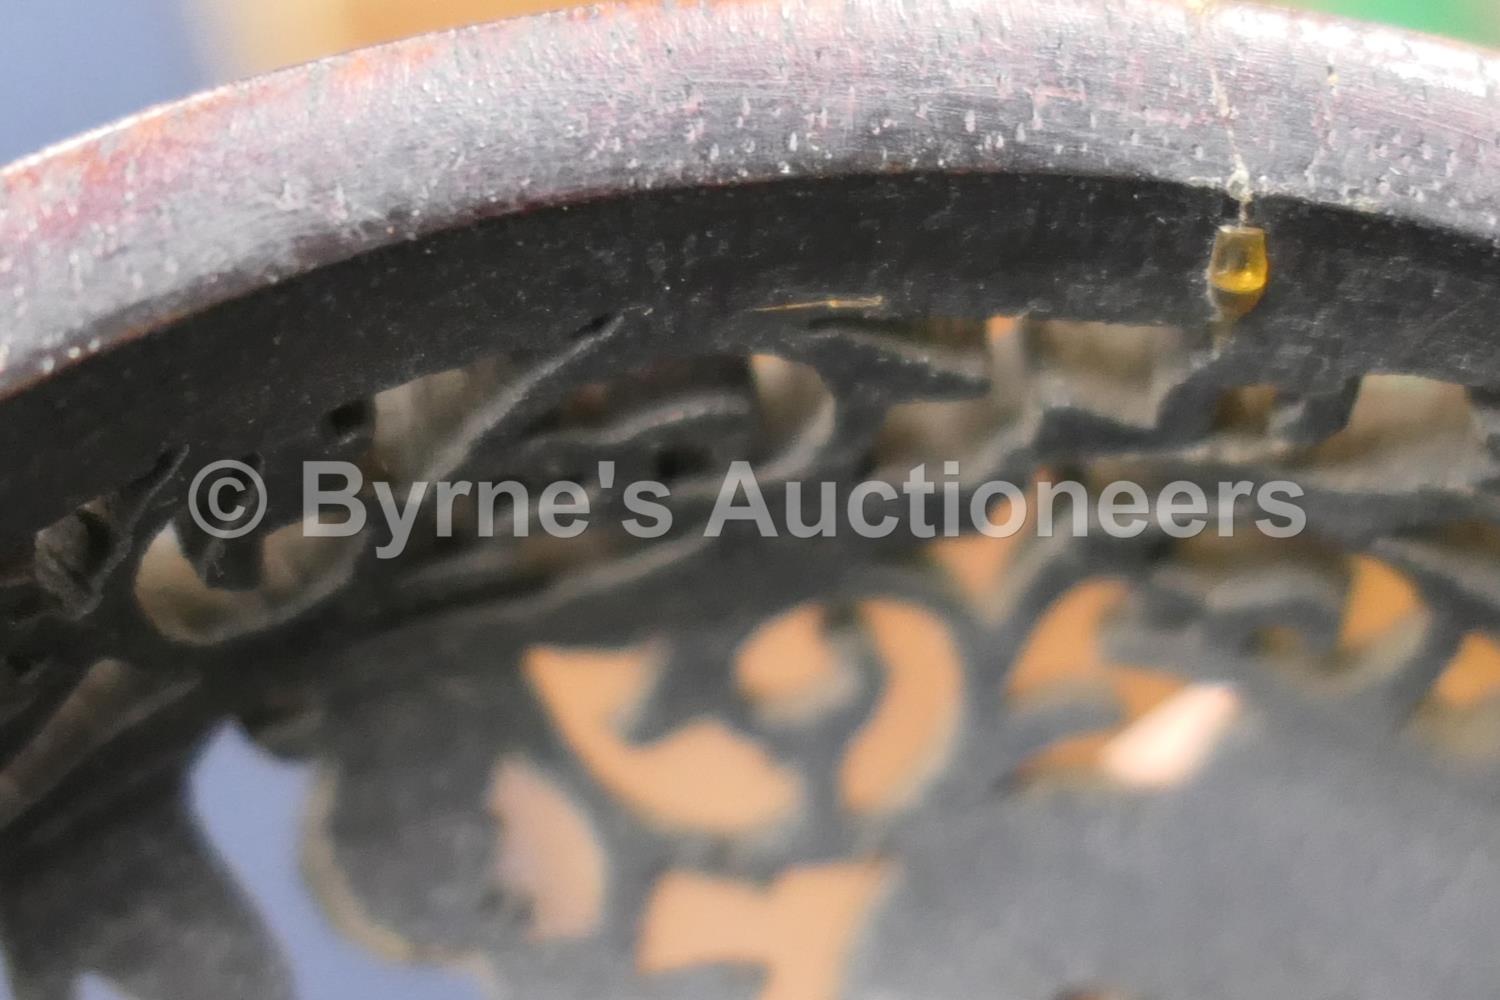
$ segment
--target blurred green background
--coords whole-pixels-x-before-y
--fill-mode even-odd
[[[1500,0],[1380,0],[1306,0],[1296,5],[1341,16],[1385,22],[1417,30],[1452,36],[1500,46]]]

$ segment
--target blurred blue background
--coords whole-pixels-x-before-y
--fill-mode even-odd
[[[213,80],[191,36],[178,0],[0,0],[0,162],[6,162],[46,145],[153,104],[189,93]]]

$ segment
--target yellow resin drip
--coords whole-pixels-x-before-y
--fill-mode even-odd
[[[1268,284],[1270,267],[1265,229],[1242,222],[1221,225],[1216,235],[1208,267],[1207,276],[1213,301],[1224,319],[1237,320],[1252,311],[1260,300]]]

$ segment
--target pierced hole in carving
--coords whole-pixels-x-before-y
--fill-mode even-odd
[[[262,541],[260,587],[249,591],[213,588],[200,577],[183,553],[175,529],[170,525],[157,534],[142,556],[135,584],[135,595],[144,614],[163,636],[192,645],[212,645],[289,620],[339,588],[347,578],[364,541],[360,538],[323,538],[306,536],[302,524],[294,523],[269,533]]]
[[[581,385],[571,390],[561,404],[534,424],[531,432],[573,427],[599,427],[627,413],[685,393],[700,393],[714,389],[735,393],[747,391],[750,380],[747,363],[740,358],[724,356],[703,356],[690,358],[668,358],[637,366]]]
[[[1280,668],[1315,682],[1335,684],[1334,691],[1372,682],[1393,672],[1416,648],[1430,617],[1415,585],[1406,576],[1384,562],[1360,553],[1345,557],[1339,573],[1345,583],[1337,610],[1336,631],[1326,634],[1321,628],[1311,635],[1306,629],[1284,625],[1269,625],[1258,631],[1259,651]]]
[[[1044,447],[1107,444],[1099,429],[1141,434],[1158,428],[1164,401],[1188,376],[1193,353],[1205,344],[1203,335],[1173,328],[1031,317],[995,317],[982,324],[969,324],[967,339],[958,341],[966,350],[982,352],[990,390],[980,398],[898,404],[890,409],[876,448],[887,469],[906,469],[923,462],[959,461],[965,481],[979,481],[1003,466],[1006,458],[1034,443]],[[1192,428],[1167,427],[1167,432],[1180,434]]]
[[[1346,427],[1305,453],[1294,465],[1301,472],[1346,489],[1373,489],[1381,492],[1466,486],[1491,464],[1481,425],[1466,387],[1408,374],[1370,374],[1363,377]]]
[[[1277,389],[1270,385],[1259,384],[1231,388],[1223,393],[1217,402],[1212,427],[1217,432],[1232,435],[1258,438],[1263,437],[1269,432],[1278,397]]]
[[[1488,761],[1500,756],[1500,642],[1494,634],[1470,631],[1462,637],[1458,648],[1437,678],[1413,720],[1413,728],[1419,736],[1460,759],[1474,761]]]
[[[581,341],[599,333],[621,318],[621,314],[617,313],[596,316],[573,331],[569,336],[576,341]]]
[[[873,859],[843,863],[793,867],[781,873],[768,887],[682,870],[669,871],[657,881],[642,917],[636,955],[638,969],[645,974],[661,974],[702,965],[747,965],[765,970],[757,1000],[837,1000],[859,934],[893,874],[888,864]]]
[[[261,510],[254,482],[236,477],[228,483],[234,490],[226,489],[218,504],[205,504],[200,510],[200,515],[215,528],[227,530],[242,529]],[[213,546],[213,540],[201,533],[190,539],[205,547],[189,554],[195,564],[211,579],[217,582],[234,577],[236,567],[226,565],[225,556],[230,554],[225,548]],[[266,464],[263,454],[254,452],[240,457],[238,461],[264,482]],[[221,504],[223,509],[232,512],[230,517],[221,517],[213,508]]]
[[[499,509],[495,516],[498,543],[467,547],[455,541],[437,547],[434,558],[403,577],[399,606],[412,612],[462,601],[500,601],[525,598],[541,594],[574,571],[640,550],[641,543],[616,526],[601,524],[573,538],[559,538],[535,531],[524,537],[515,538],[504,534],[511,522],[509,513]]]
[[[1174,564],[1202,574],[1204,586],[1214,585],[1249,569],[1257,570],[1278,565],[1300,565],[1331,573],[1337,572],[1346,556],[1338,546],[1309,534],[1287,539],[1278,539],[1257,532],[1237,531],[1228,535],[1206,532],[1178,541],[1172,546],[1171,557]]]
[[[1100,750],[1099,768],[1110,780],[1129,788],[1160,791],[1184,784],[1201,771],[1240,711],[1240,698],[1231,686],[1217,684],[1193,684],[1182,689],[1128,724],[1108,740]]]
[[[946,622],[935,613],[920,606],[885,600],[873,600],[860,603],[860,619],[870,636],[885,679],[881,698],[862,728],[852,737],[839,770],[840,799],[845,808],[856,814],[886,813],[909,804],[943,766],[959,732],[964,694],[961,654]]]
[[[1479,633],[1469,633],[1464,638],[1454,657],[1435,683],[1431,693],[1432,700],[1445,707],[1459,710],[1472,708],[1500,694],[1500,646],[1493,637]]]
[[[890,407],[875,444],[876,466],[885,469],[887,478],[922,463],[961,462],[961,474],[970,479],[982,476],[990,462],[986,450],[993,446],[995,435],[1018,419],[1026,402],[1027,370],[1022,339],[1018,334],[1019,321],[1015,317],[997,316],[982,322],[948,321],[932,329],[946,348],[975,356],[975,366],[986,372],[990,389],[978,398],[901,403]]]
[[[454,443],[462,439],[466,422],[514,375],[510,366],[499,358],[486,358],[467,366],[424,376],[377,394],[371,404],[373,430],[369,464],[374,476],[397,483],[411,482],[450,472],[464,459],[464,449]]]
[[[1023,329],[1029,356],[1048,370],[1089,378],[1101,378],[1112,386],[1124,381],[1143,388],[1155,385],[1164,368],[1171,368],[1183,355],[1188,343],[1188,337],[1178,328],[1052,319],[1038,319],[1026,324]]]
[[[1154,574],[1155,581],[1204,615],[1216,641],[1235,644],[1240,652],[1259,658],[1290,677],[1328,693],[1340,693],[1389,675],[1419,644],[1430,617],[1412,580],[1387,563],[1362,553],[1348,554],[1334,544],[1309,534],[1278,540],[1250,530],[1228,537],[1210,533],[1179,542]]]
[[[325,418],[325,424],[334,440],[340,442],[351,440],[367,428],[373,416],[371,402],[364,400],[357,400],[338,407],[328,413]]]
[[[161,674],[139,669],[116,659],[102,659],[94,662],[42,721],[30,740],[19,746],[0,766],[0,830],[54,792],[74,770],[125,730],[148,721],[153,714],[176,700],[184,685],[165,680]]]
[[[1426,610],[1415,584],[1391,566],[1370,556],[1357,554],[1350,557],[1350,584],[1341,620],[1338,647],[1342,654],[1352,657],[1362,656],[1381,647],[1390,647],[1394,641],[1394,633],[1426,618]]]
[[[536,647],[528,652],[523,669],[561,735],[601,785],[645,819],[666,828],[730,836],[745,835],[771,828],[791,815],[802,802],[800,778],[771,757],[760,744],[708,716],[685,724],[651,745],[632,744],[621,735],[631,713],[637,711],[658,677],[661,651],[652,647],[614,651]]]
[[[837,409],[834,397],[816,370],[810,366],[774,355],[756,353],[749,360],[760,423],[760,439],[757,458],[784,466],[796,463],[800,454],[823,443],[832,432]]]
[[[1025,519],[1018,530],[1008,536],[991,537],[978,533],[949,539],[939,539],[927,545],[927,554],[955,585],[968,603],[986,624],[998,622],[1005,614],[1009,598],[1016,589],[1012,585],[1027,580],[1027,571],[1023,561],[1028,538],[1034,535],[1036,516],[1036,483],[1052,479],[1049,470],[1041,469],[1036,474],[1025,495],[1026,503]],[[986,511],[993,525],[1009,525],[1012,511],[1011,501],[1001,496]]]
[[[1099,578],[1081,582],[1056,599],[1038,619],[1009,674],[1005,685],[1009,698],[1021,705],[1060,694],[1064,695],[1081,684],[1093,684],[1110,669],[1102,647],[1101,630],[1118,612],[1128,593],[1126,583],[1112,578]],[[1151,695],[1142,695],[1142,705],[1157,703],[1160,699]]]
[[[598,561],[606,553],[619,550],[619,537],[604,531],[594,533],[586,532],[573,538],[560,538],[545,534],[533,533],[518,541],[516,552],[516,565],[522,576],[540,580],[558,576],[571,569],[584,567]]]
[[[526,901],[530,924],[527,935],[533,942],[582,938],[596,931],[603,916],[608,882],[607,860],[598,834],[586,813],[553,781],[533,765],[517,757],[501,761],[492,783],[488,805],[498,824],[499,843],[494,870],[504,894]]]
[[[1044,407],[1078,409],[1134,427],[1149,428],[1155,426],[1164,395],[1183,380],[1195,341],[1185,331],[1172,327],[1038,319],[1024,323],[1022,329],[1029,366],[1035,374],[1039,403]]]
[[[735,654],[735,675],[737,687],[769,721],[795,723],[810,721],[853,695],[857,676],[831,633],[832,617],[824,606],[809,604],[792,609],[761,624],[742,644]]]
[[[1124,581],[1101,578],[1083,582],[1057,599],[1038,622],[1011,673],[1006,690],[1017,710],[1024,711],[1059,701],[1104,697],[1118,708],[1119,721],[1110,727],[1063,736],[1022,762],[1016,776],[1024,786],[1043,781],[1102,781],[1118,787],[1155,792],[1186,783],[1202,769],[1238,712],[1238,698],[1230,687],[1189,683],[1161,668],[1118,663],[1106,657],[1100,633],[1129,595]]]
[[[593,481],[600,457],[614,460],[622,479],[657,478],[683,489],[686,482],[710,482],[711,473],[739,456],[765,462],[760,472],[770,478],[793,471],[812,458],[833,432],[836,407],[832,394],[812,367],[764,355],[748,359],[722,356],[668,359],[571,388],[563,400],[531,416],[501,439],[505,452],[490,456],[523,482]],[[490,357],[460,368],[424,376],[378,394],[367,407],[359,402],[334,412],[338,423],[353,432],[372,423],[372,444],[365,462],[368,476],[399,484],[442,477],[465,461],[475,440],[474,415],[492,405],[521,374],[509,360]],[[455,538],[477,515],[473,496],[454,499]],[[584,332],[613,321],[605,317]]]
[[[591,439],[617,459],[623,474],[682,480],[703,476],[739,457],[783,463],[803,461],[803,449],[821,446],[832,427],[833,399],[818,375],[808,367],[762,356],[752,359],[712,356],[664,361],[576,388],[561,405],[533,420],[526,432],[537,461],[545,464],[553,453],[575,450]]]
[[[1320,456],[1328,460],[1353,458],[1396,441],[1409,440],[1430,441],[1435,434],[1467,436],[1474,424],[1473,413],[1467,390],[1463,386],[1413,375],[1395,374],[1370,374],[1363,377],[1347,427],[1320,449]]]

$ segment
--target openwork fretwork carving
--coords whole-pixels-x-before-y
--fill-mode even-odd
[[[0,734],[0,929],[24,995],[53,996],[90,971],[139,996],[184,996],[185,982],[253,984],[256,997],[294,993],[271,929],[220,867],[182,797],[198,748],[225,724],[317,775],[303,850],[311,888],[333,924],[367,950],[413,964],[477,969],[522,994],[752,997],[971,996],[980,981],[1007,995],[1256,996],[1306,993],[1309,949],[1330,955],[1339,980],[1473,997],[1495,974],[1476,938],[1491,916],[1493,821],[1483,789],[1497,767],[1494,392],[1500,377],[1483,318],[1496,296],[1491,249],[1437,253],[1431,233],[1352,216],[1272,202],[1260,207],[1276,275],[1261,304],[1229,323],[1207,293],[1204,271],[1224,199],[1175,188],[1062,178],[915,178],[634,196],[482,223],[328,267],[194,315],[97,363],[190,376],[206,420],[134,432],[91,452],[99,466],[58,474],[42,516],[7,520]],[[750,460],[777,511],[791,481],[848,483],[955,464],[964,492],[989,479],[1167,482],[1295,481],[1309,522],[1301,538],[954,538],[704,538],[702,529],[726,466]],[[400,558],[383,559],[380,517],[352,539],[309,538],[299,526],[302,462],[339,457],[399,489],[437,478],[580,482],[594,499],[594,527],[574,540],[516,531],[511,509],[459,504],[450,534],[418,531]],[[257,532],[225,544],[183,514],[186,485],[206,462],[231,456],[259,470],[274,502]],[[1384,912],[1418,923],[1441,896],[1443,935],[1476,961],[1399,963],[1327,900],[1365,900],[1377,884]],[[620,485],[641,476],[670,484],[674,531],[653,540],[620,531]],[[1284,924],[1224,909],[1202,887],[1288,900],[1307,871],[1325,881]],[[121,945],[129,932],[167,941],[201,927],[219,948],[172,968]],[[149,928],[123,924],[58,887],[84,878],[132,906],[161,905]],[[20,416],[88,404],[90,384],[59,379],[13,397]],[[267,373],[152,345],[266,346]],[[906,949],[939,955],[950,941],[979,942],[949,971],[904,967]],[[1213,520],[1243,524],[1255,510],[1230,502]],[[510,530],[480,541],[471,528],[488,515]],[[589,269],[567,247],[597,250]]]

